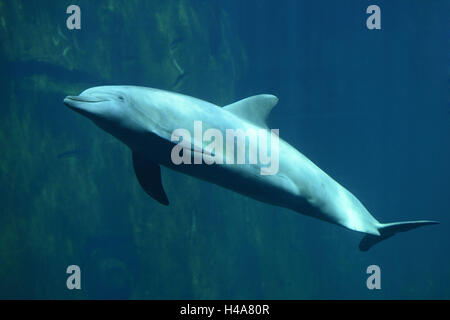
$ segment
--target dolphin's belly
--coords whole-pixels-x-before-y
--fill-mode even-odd
[[[249,174],[247,168],[236,168],[240,165],[209,165],[205,164],[197,165],[175,165],[172,163],[165,163],[162,165],[179,172],[218,185],[244,195],[269,204],[290,208],[296,197],[295,191],[289,187],[290,181],[280,175],[270,176],[260,176],[256,174]]]
[[[310,162],[305,162],[300,153],[284,141],[280,146],[280,152],[279,171],[273,175],[261,175],[261,165],[241,164],[185,164],[175,165],[169,155],[174,144],[168,141],[164,143],[160,140],[157,148],[149,148],[152,150],[160,150],[157,154],[150,155],[155,161],[164,166],[175,171],[212,183],[265,203],[286,208],[291,209],[303,214],[314,216],[320,215],[320,211],[309,201],[311,197],[305,196],[299,192],[303,192],[307,195],[313,188],[304,187],[305,182],[312,185],[316,179],[317,173],[311,173]],[[286,154],[293,154],[293,158],[288,158]],[[316,169],[321,170],[314,166],[312,169]],[[305,179],[305,181],[298,180]]]
[[[277,173],[272,175],[261,175],[262,166],[258,164],[213,164],[209,165],[203,162],[195,165],[192,158],[191,164],[174,164],[171,158],[171,151],[176,144],[166,138],[159,137],[153,134],[148,134],[133,138],[135,146],[131,148],[140,152],[145,152],[152,161],[176,171],[223,187],[265,203],[290,209],[300,213],[331,222],[340,224],[344,224],[347,219],[347,214],[338,208],[340,200],[337,195],[344,194],[340,190],[346,190],[324,172],[311,161],[288,143],[279,139],[279,169]]]

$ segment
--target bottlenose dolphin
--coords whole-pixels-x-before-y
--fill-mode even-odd
[[[85,90],[78,96],[69,96],[64,99],[65,105],[92,120],[95,124],[127,145],[132,151],[133,164],[138,181],[146,193],[163,205],[169,204],[161,179],[160,165],[205,180],[266,203],[286,208],[366,234],[359,245],[360,250],[367,251],[375,244],[398,233],[419,227],[439,223],[427,220],[387,223],[381,223],[375,219],[355,196],[324,172],[305,156],[285,141],[279,138],[279,167],[276,174],[264,175],[260,174],[261,164],[239,164],[173,164],[171,153],[174,147],[173,132],[181,128],[192,130],[194,121],[201,121],[205,128],[215,128],[223,132],[229,129],[243,129],[256,128],[267,130],[266,119],[272,109],[278,103],[278,97],[266,94],[253,96],[223,107],[192,97],[162,90],[133,86],[101,86]],[[204,149],[204,145],[194,145],[193,149],[197,148]]]

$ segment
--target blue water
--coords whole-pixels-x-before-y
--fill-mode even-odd
[[[449,30],[449,1],[276,1],[256,0],[234,1],[178,0],[154,1],[80,1],[82,30],[67,30],[66,23],[68,1],[0,1],[0,94],[1,98],[0,137],[3,155],[0,159],[1,209],[0,220],[0,298],[67,299],[446,299],[450,298],[450,196]],[[163,169],[163,182],[171,204],[168,208],[160,205],[141,190],[134,176],[129,151],[117,141],[63,105],[63,97],[102,84],[134,84],[180,92],[223,105],[254,94],[271,93],[281,99],[269,118],[269,126],[280,129],[280,135],[357,196],[377,219],[383,222],[423,219],[437,220],[442,223],[397,235],[362,253],[357,249],[362,234],[262,203],[200,181]],[[66,267],[73,264],[81,267],[82,290],[66,289]],[[366,8],[373,3],[381,7],[381,30],[366,29]],[[367,266],[377,264],[381,271],[381,290],[367,290]]]

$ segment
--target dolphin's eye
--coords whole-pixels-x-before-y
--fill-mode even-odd
[[[122,96],[118,96],[118,98],[120,101],[124,101],[124,97]]]

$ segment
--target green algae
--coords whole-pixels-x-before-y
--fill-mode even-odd
[[[102,79],[100,84],[130,82],[196,95],[220,103],[233,101],[235,80],[226,71],[230,66],[244,63],[241,56],[233,57],[231,48],[215,53],[210,50],[209,24],[224,23],[225,15],[218,20],[209,19],[210,5],[197,6],[186,0],[169,0],[152,2],[132,1],[79,1],[84,16],[89,11],[90,19],[82,20],[82,31],[69,31],[65,26],[65,6],[52,1],[28,2],[0,2],[0,55],[2,66],[8,71],[0,77],[2,87],[0,91],[5,100],[0,118],[0,141],[3,149],[0,163],[0,180],[4,189],[1,197],[3,210],[0,221],[0,298],[96,298],[96,291],[91,288],[76,294],[65,289],[65,268],[71,264],[83,264],[92,250],[102,250],[89,245],[89,239],[122,236],[134,242],[138,262],[133,264],[115,256],[98,261],[98,268],[139,269],[131,278],[116,280],[121,285],[130,280],[131,292],[128,298],[220,297],[220,284],[212,284],[219,273],[207,274],[212,257],[203,257],[203,248],[211,243],[202,219],[201,207],[203,183],[191,178],[181,179],[176,174],[164,170],[164,182],[171,201],[170,208],[162,207],[146,196],[133,175],[129,150],[84,118],[68,110],[62,103],[64,96],[78,93]],[[58,159],[57,155],[65,151],[83,149],[85,155]],[[197,216],[196,227],[192,229],[193,211]],[[178,197],[182,189],[188,200]],[[221,256],[220,263],[226,264],[227,259]],[[222,195],[219,189],[213,196]],[[222,43],[223,49],[231,43]]]

